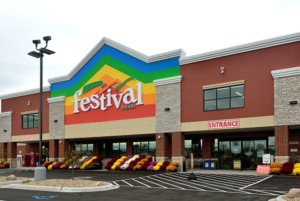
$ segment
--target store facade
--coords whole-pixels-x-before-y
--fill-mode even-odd
[[[277,161],[288,161],[290,157],[300,155],[300,121],[299,117],[300,85],[300,33],[193,56],[185,57],[181,49],[149,57],[106,38],[100,41],[76,67],[67,75],[49,80],[50,88],[44,88],[44,99],[43,160],[62,160],[66,151],[73,149],[84,155],[99,155],[108,160],[113,156],[137,154],[153,155],[157,161],[164,160],[178,161],[182,165],[184,161],[189,166],[191,154],[196,164],[208,159],[217,161],[219,168],[231,169],[234,159],[242,159],[244,169],[254,169],[261,161],[263,154],[268,153],[274,155]],[[0,125],[2,134],[0,140],[0,153],[15,165],[16,155],[31,152],[38,152],[38,89],[1,96],[2,104],[2,112],[0,116]]]

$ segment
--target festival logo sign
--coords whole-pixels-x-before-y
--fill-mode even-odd
[[[147,63],[110,46],[105,44],[81,67],[76,69],[71,78],[65,79],[51,83],[51,98],[65,96],[65,125],[74,124],[98,122],[130,119],[139,118],[151,117],[155,116],[155,101],[156,97],[155,87],[153,81],[159,79],[176,76],[180,75],[179,62],[178,56],[163,60]]]
[[[74,97],[73,104],[74,102],[74,108],[73,113],[86,112],[90,110],[100,110],[104,111],[113,106],[115,109],[130,109],[134,108],[139,105],[143,105],[142,94],[142,85],[140,81],[136,85],[136,95],[134,88],[129,87],[121,92],[120,91],[124,86],[128,82],[133,79],[131,77],[120,83],[120,81],[116,80],[108,84],[106,84],[102,81],[93,82],[83,87],[83,89],[75,92]],[[81,99],[78,97],[82,96],[93,89],[97,88],[101,88],[89,97],[85,97]]]

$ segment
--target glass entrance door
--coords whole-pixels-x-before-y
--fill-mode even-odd
[[[230,169],[234,168],[232,166],[233,160],[241,160],[243,169],[255,169],[257,165],[262,163],[262,157],[267,151],[267,139],[257,139],[253,140],[220,140],[219,143],[219,158],[220,168],[223,169]]]

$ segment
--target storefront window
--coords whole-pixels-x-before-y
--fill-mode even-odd
[[[184,143],[184,153],[185,157],[190,157],[190,155],[192,151],[192,140],[185,140]]]
[[[266,140],[255,140],[255,147],[257,155],[257,157],[262,158],[263,154],[266,153]]]
[[[134,154],[141,155],[153,155],[151,156],[155,155],[156,151],[156,142],[154,141],[144,141],[140,142],[133,142],[133,154],[136,155]]]
[[[273,136],[269,136],[268,139],[268,151],[271,155],[275,155],[275,137]]]
[[[219,153],[218,144],[218,140],[216,137],[212,142],[212,156],[214,157],[218,157],[218,151]]]
[[[202,155],[202,139],[188,139],[184,141],[184,151],[185,157],[190,157],[190,154],[193,153],[194,157],[201,157]]]
[[[219,144],[219,148],[220,156],[224,157],[225,158],[231,158],[232,154],[231,156],[230,143],[230,141],[220,141]]]
[[[93,144],[75,144],[75,151],[81,155],[82,156],[91,156],[93,152],[94,146]]]
[[[33,113],[35,114],[26,114],[22,115],[22,127],[23,129],[30,128],[38,128],[38,124],[39,118],[38,113]]]
[[[114,143],[112,144],[113,150],[113,156],[117,156],[126,155],[127,153],[127,146],[126,142],[116,142],[118,143]]]
[[[204,111],[223,110],[223,109],[238,108],[244,107],[244,85],[239,85],[237,86],[232,86],[219,88],[211,89],[204,90]]]
[[[155,154],[156,156],[156,142],[154,141],[150,141],[149,144],[149,150],[148,155],[154,156]]]
[[[242,149],[241,145],[241,141],[231,141],[231,149],[232,157],[238,159],[240,159],[241,155],[241,151]]]

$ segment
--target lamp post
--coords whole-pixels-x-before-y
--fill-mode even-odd
[[[45,47],[39,48],[38,49],[38,45],[42,42],[39,40],[33,40],[34,45],[35,43],[35,49],[38,51],[32,51],[27,54],[33,57],[38,58],[40,59],[40,102],[39,107],[40,105],[39,112],[39,166],[41,165],[42,159],[42,137],[43,119],[43,60],[44,54],[50,55],[55,53],[54,51],[47,49],[48,43],[51,39],[51,36],[47,36],[43,37],[43,39],[45,42]]]

